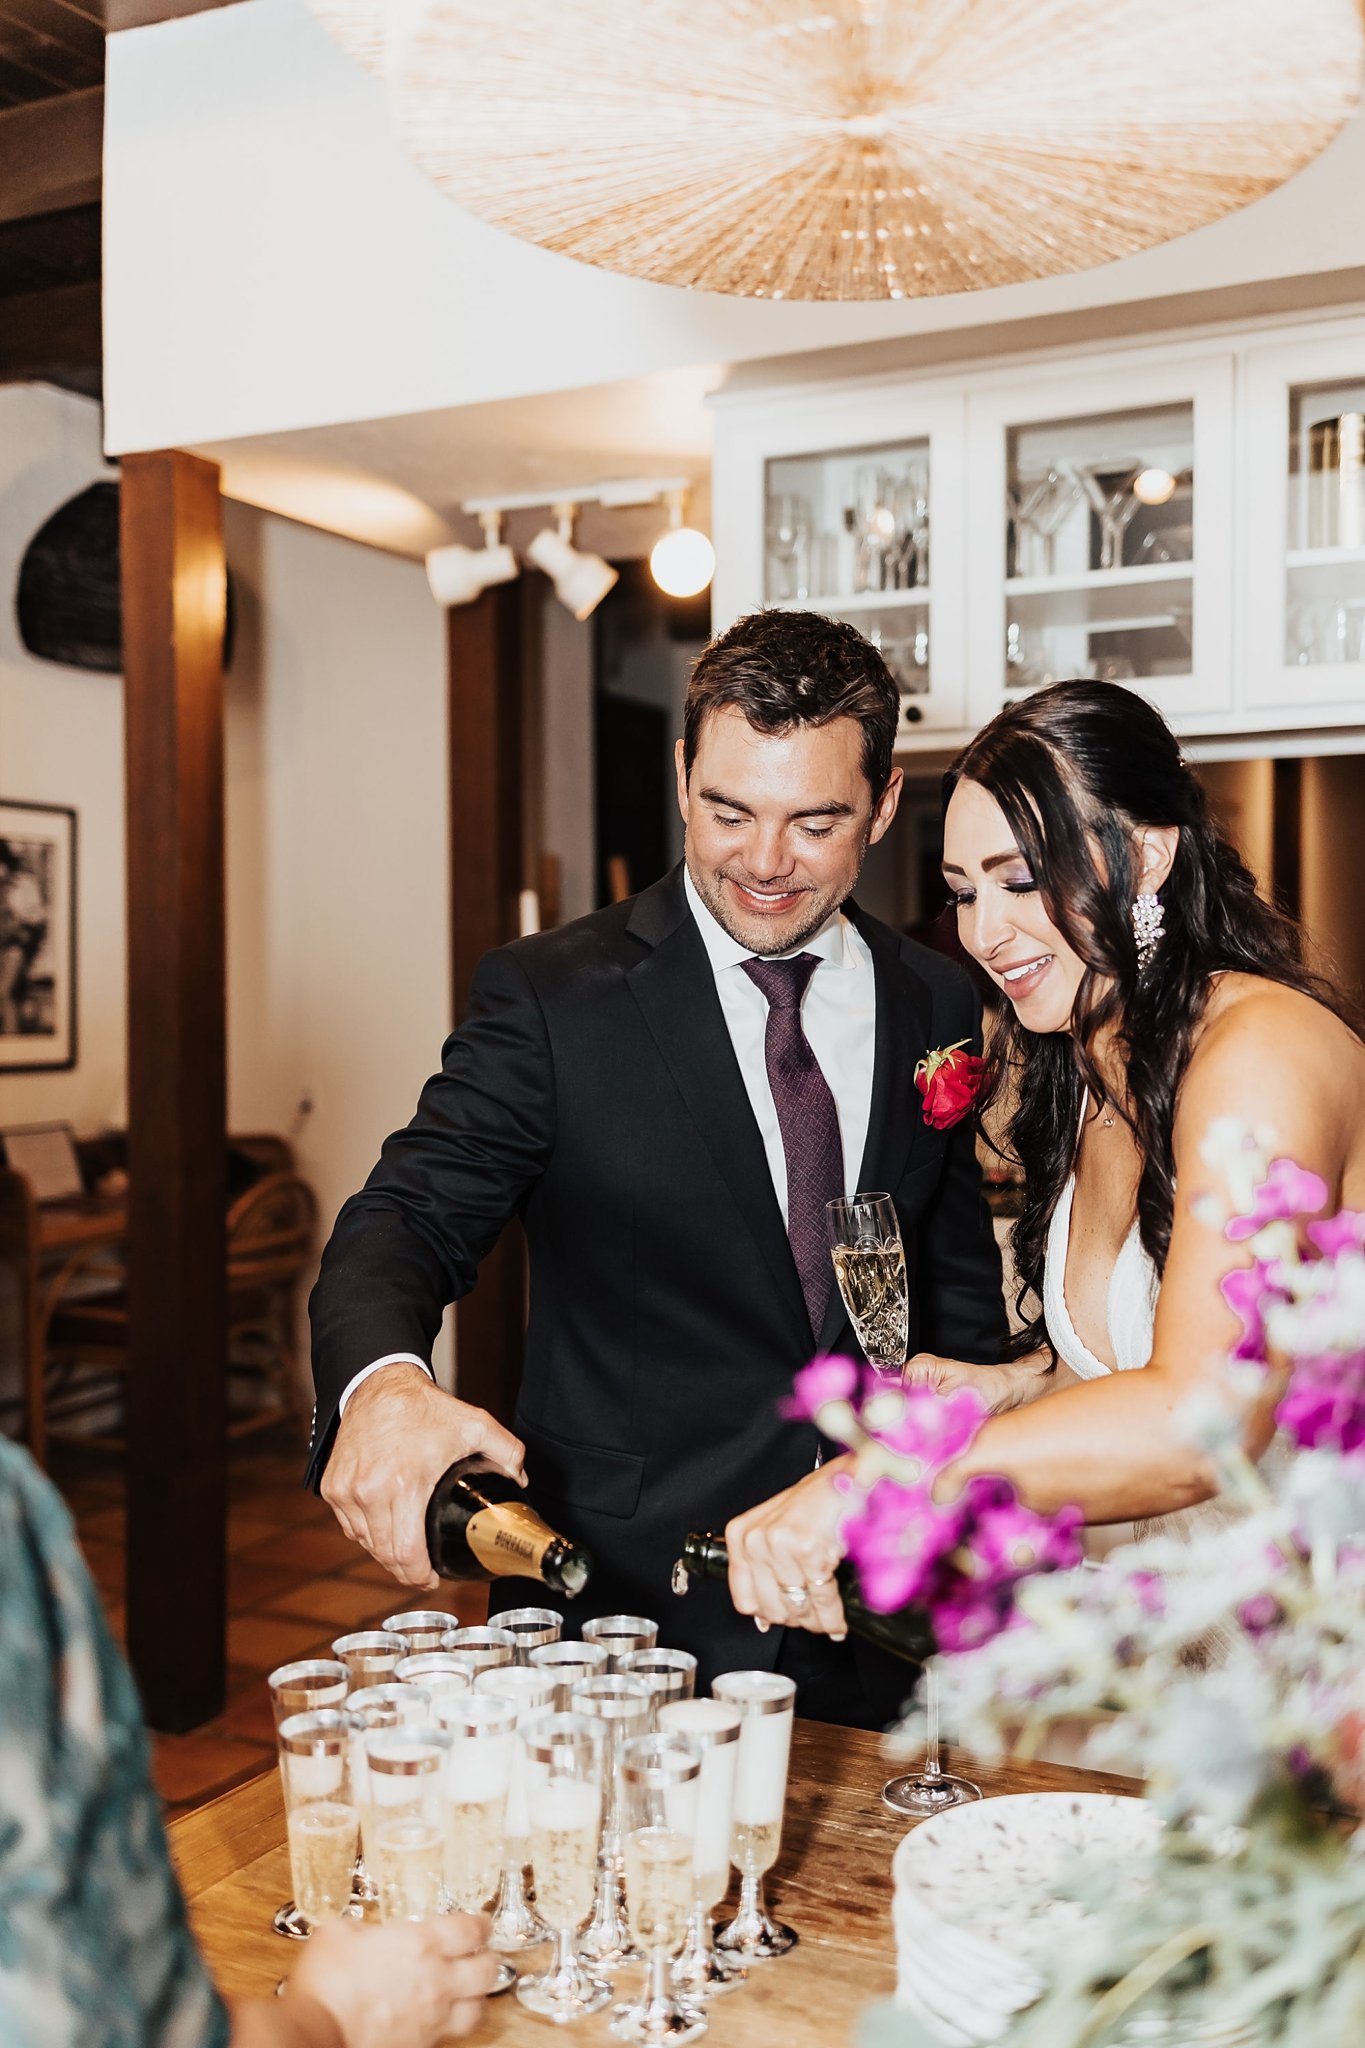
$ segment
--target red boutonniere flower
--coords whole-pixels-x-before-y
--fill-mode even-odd
[[[933,1130],[951,1129],[969,1113],[980,1090],[985,1061],[964,1051],[968,1041],[962,1040],[951,1046],[930,1051],[916,1066],[913,1079],[924,1100],[924,1122]]]

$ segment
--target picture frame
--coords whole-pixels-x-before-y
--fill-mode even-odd
[[[51,1071],[74,1068],[77,1056],[77,813],[72,807],[0,798],[0,1073]]]

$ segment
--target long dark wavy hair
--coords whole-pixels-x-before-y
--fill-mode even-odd
[[[1010,1351],[1020,1357],[1046,1339],[1040,1300],[1048,1226],[1075,1159],[1084,1090],[1101,1109],[1108,1099],[1093,1050],[1111,1029],[1127,1064],[1128,1102],[1113,1105],[1132,1127],[1143,1161],[1136,1202],[1142,1242],[1160,1274],[1169,1250],[1174,1204],[1173,1127],[1179,1092],[1215,975],[1226,970],[1256,975],[1301,991],[1325,1005],[1359,1034],[1360,1021],[1331,986],[1303,968],[1297,924],[1257,895],[1254,876],[1208,816],[1205,794],[1161,716],[1140,696],[1115,684],[1080,679],[1053,684],[1004,709],[957,757],[944,778],[944,810],[960,780],[976,782],[998,802],[1052,920],[1085,965],[1069,1033],[1030,1034],[1006,1003],[994,1036],[981,1107],[1013,1094],[1003,1144],[1025,1172],[1025,1199],[1013,1236],[1022,1326]],[[1130,910],[1137,884],[1135,834],[1143,826],[1180,828],[1174,862],[1160,893],[1165,925],[1153,962],[1140,972]]]

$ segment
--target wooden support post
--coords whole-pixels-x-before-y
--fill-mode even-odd
[[[1281,909],[1297,921],[1302,915],[1302,857],[1303,805],[1302,801],[1303,763],[1298,758],[1275,758],[1272,769],[1272,878],[1274,898]]]
[[[464,1016],[473,972],[484,952],[518,935],[518,897],[523,881],[522,810],[522,622],[524,595],[520,582],[488,589],[473,603],[448,612],[448,668],[450,780],[450,855],[454,1018]],[[525,1324],[526,1274],[524,1241],[519,1226],[510,1226],[481,1266],[475,1290],[456,1310],[457,1380],[459,1395],[509,1420],[519,1381]]]
[[[226,588],[217,467],[181,452],[125,456],[122,467],[121,530],[125,690],[129,988],[129,1203],[130,1349],[127,1393],[127,1643],[152,1727],[180,1732],[211,1718],[224,1705],[226,1665],[226,1109],[222,649]]]

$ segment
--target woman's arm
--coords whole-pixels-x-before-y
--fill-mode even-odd
[[[981,1396],[991,1414],[1003,1413],[1038,1400],[1066,1386],[1080,1384],[1071,1369],[1043,1348],[1020,1360],[987,1367],[921,1352],[908,1361],[905,1371],[905,1384],[933,1387],[945,1395],[967,1386]]]

